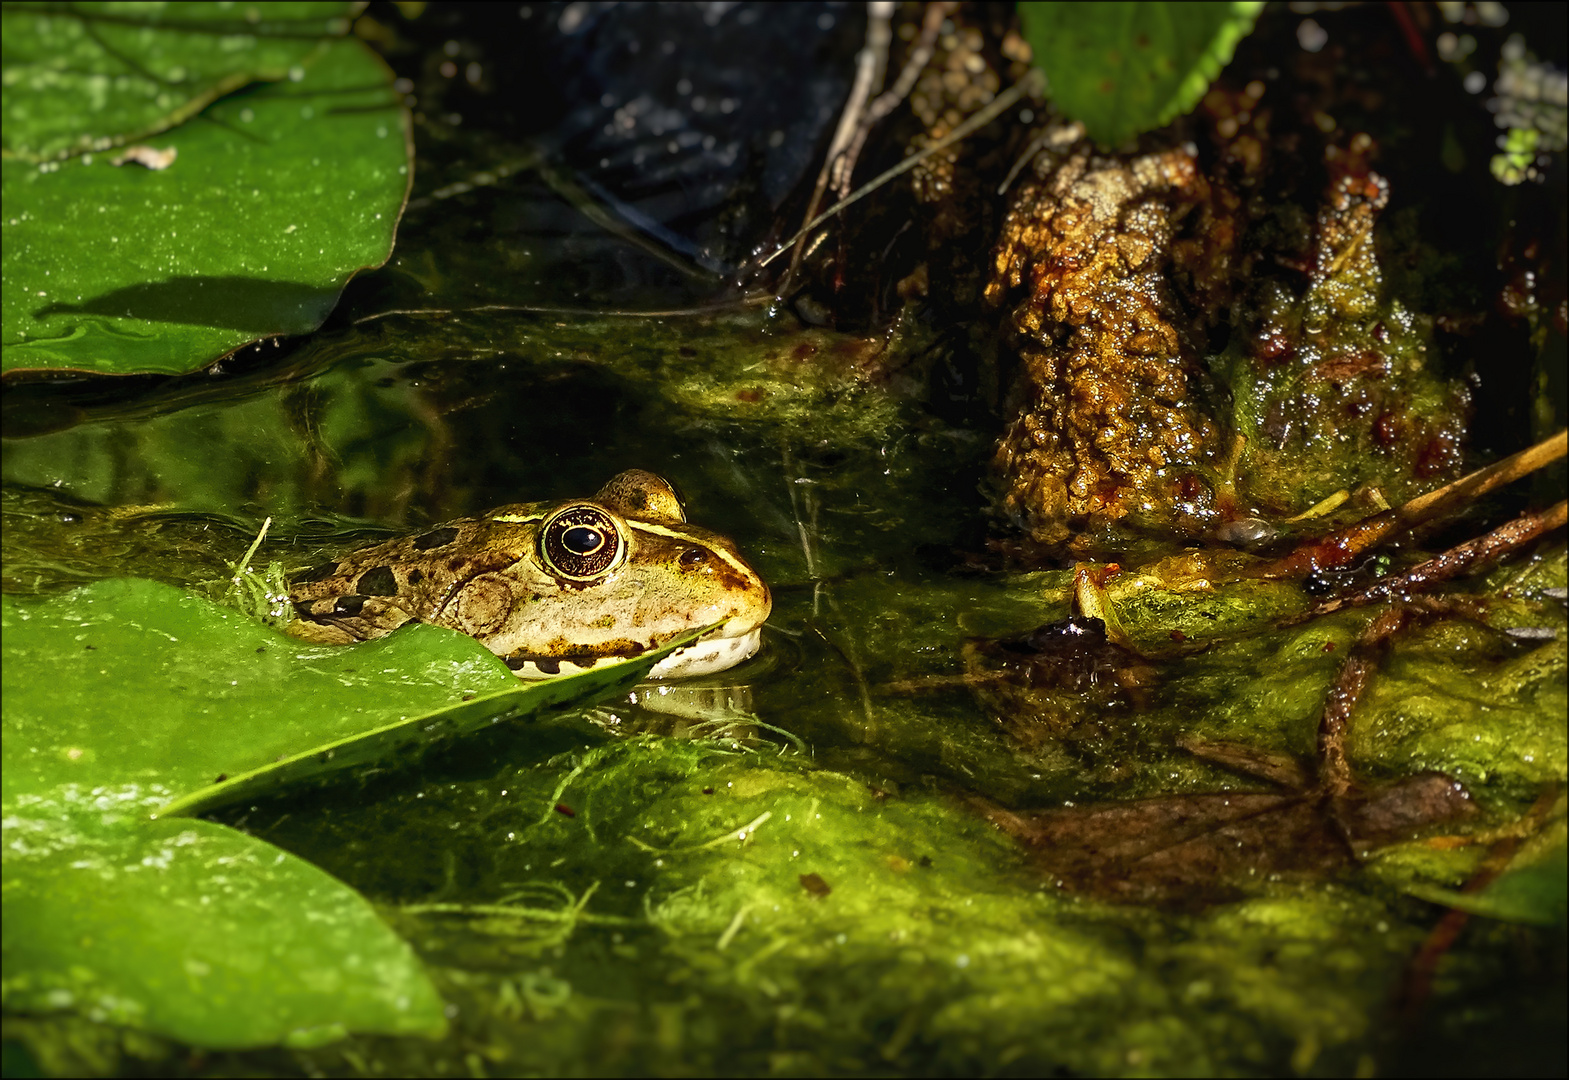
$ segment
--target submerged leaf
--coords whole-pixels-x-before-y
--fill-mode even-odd
[[[1480,892],[1471,893],[1428,887],[1413,888],[1414,895],[1473,914],[1511,922],[1562,927],[1569,919],[1569,850],[1561,844],[1539,860],[1509,870]]]

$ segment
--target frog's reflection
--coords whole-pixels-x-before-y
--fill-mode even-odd
[[[652,680],[640,684],[621,699],[602,704],[587,714],[590,720],[607,731],[626,736],[647,734],[670,738],[717,741],[748,749],[763,749],[788,744],[805,752],[805,744],[797,735],[767,722],[756,713],[754,689],[794,672],[800,661],[800,652],[790,635],[768,626],[761,651],[744,663],[723,673],[678,680]]]
[[[649,734],[678,739],[715,740],[749,748],[758,748],[770,741],[764,737],[764,727],[753,712],[753,694],[751,685],[697,686],[645,684],[636,688],[621,701],[594,709],[588,715],[593,722],[608,731],[623,735]]]

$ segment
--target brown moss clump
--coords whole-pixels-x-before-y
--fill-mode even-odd
[[[1200,353],[1206,312],[1186,310],[1171,286],[1178,223],[1201,205],[1216,219],[1215,194],[1186,149],[1171,149],[1128,157],[1101,157],[1067,128],[1057,134],[1066,147],[1041,153],[1014,196],[995,252],[986,297],[993,306],[1012,305],[1005,329],[1020,358],[1004,408],[1011,418],[992,465],[1003,486],[1000,506],[1037,544],[1052,549],[1091,550],[1106,525],[1124,521],[1165,532],[1194,530],[1214,515],[1213,494],[1190,471],[1212,455],[1219,433],[1207,407],[1208,381]],[[1237,230],[1230,228],[1180,250],[1185,274],[1214,294],[1212,309],[1225,294],[1223,267],[1228,263]]]
[[[1335,492],[1379,489],[1378,501],[1400,502],[1459,474],[1469,402],[1464,386],[1434,370],[1430,345],[1432,320],[1387,296],[1375,226],[1389,199],[1389,184],[1367,163],[1372,141],[1361,135],[1326,151],[1327,183],[1305,251],[1279,258],[1304,270],[1308,286],[1299,298],[1276,282],[1261,282],[1251,300],[1253,330],[1235,341],[1230,357],[1222,359],[1233,394],[1233,421],[1246,446],[1238,461],[1237,494],[1263,515],[1299,514]]]
[[[1382,263],[1392,257],[1377,222],[1389,199],[1389,184],[1369,166],[1375,147],[1365,134],[1325,147],[1317,206],[1263,191],[1265,174],[1280,170],[1257,137],[1267,120],[1251,87],[1211,106],[1225,106],[1236,154],[1220,153],[1215,173],[1202,173],[1188,148],[1100,156],[1068,126],[1041,132],[1045,146],[1013,195],[989,269],[986,300],[1006,311],[1000,340],[1016,363],[1005,379],[1005,429],[992,462],[1000,510],[1027,535],[1021,554],[1031,558],[1125,553],[1140,536],[1172,541],[1207,535],[1233,541],[1232,523],[1254,527],[1264,540],[1281,523],[1336,495],[1348,509],[1405,500],[1459,473],[1468,408],[1464,385],[1439,371],[1430,347],[1432,321],[1389,294]]]

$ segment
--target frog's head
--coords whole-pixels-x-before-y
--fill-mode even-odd
[[[477,634],[522,677],[547,677],[591,666],[601,659],[631,657],[659,647],[692,630],[715,624],[714,631],[661,661],[650,674],[656,679],[720,672],[755,654],[760,645],[760,629],[771,612],[770,590],[727,537],[688,523],[682,502],[667,480],[637,469],[616,476],[591,499],[527,508],[525,513],[486,515],[494,522],[533,525],[532,543],[517,564],[498,574],[484,575],[509,592],[511,616],[503,626]],[[480,603],[492,621],[501,595],[473,580],[453,601],[453,615],[464,624],[465,597]]]
[[[715,627],[699,641],[660,661],[650,674],[657,679],[721,671],[753,655],[760,645],[760,628],[771,612],[770,591],[727,538],[688,523],[681,501],[667,481],[646,471],[628,471],[617,476],[591,499],[505,506],[479,517],[447,522],[422,533],[377,544],[297,576],[289,592],[299,616],[287,629],[294,636],[321,643],[342,644],[381,636],[412,620],[424,621],[470,634],[502,659],[522,678],[545,678],[586,669],[606,660],[633,658],[663,646],[693,630]]]

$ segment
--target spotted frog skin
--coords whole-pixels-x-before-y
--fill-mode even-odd
[[[523,679],[547,678],[585,670],[600,662],[638,656],[695,629],[722,622],[716,630],[659,662],[650,674],[657,679],[721,672],[756,653],[771,604],[769,589],[727,538],[687,523],[683,505],[666,480],[636,469],[616,476],[590,500],[505,505],[478,517],[450,521],[413,536],[386,541],[295,577],[289,593],[298,617],[286,627],[290,635],[322,644],[344,644],[381,637],[407,622],[423,621],[475,636]]]

